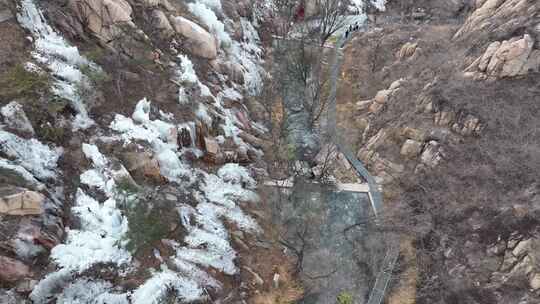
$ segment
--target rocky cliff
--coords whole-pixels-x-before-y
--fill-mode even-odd
[[[26,0],[1,0],[0,6],[0,203],[0,303],[158,303],[187,302],[242,303],[272,288],[280,294],[287,291],[288,266],[280,250],[270,241],[255,181],[264,174],[262,143],[267,130],[250,111],[253,97],[258,94],[267,75],[265,68],[266,50],[259,36],[260,24],[266,20],[265,1],[73,0],[48,1]]]

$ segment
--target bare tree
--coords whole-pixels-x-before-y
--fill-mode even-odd
[[[319,30],[319,34],[320,46],[324,45],[329,38],[338,31],[343,28],[347,25],[347,21],[346,17],[348,13],[349,1],[335,0],[315,0],[315,4],[318,10],[317,15],[317,21]]]
[[[271,9],[272,13],[272,22],[270,27],[268,27],[273,34],[280,37],[287,37],[293,26],[294,25],[296,13],[300,5],[302,5],[302,1],[298,0],[273,0]]]

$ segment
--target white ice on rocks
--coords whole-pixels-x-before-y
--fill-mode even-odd
[[[176,77],[178,82],[182,84],[185,83],[198,85],[201,91],[201,96],[208,96],[213,97],[213,96],[209,88],[201,82],[196,74],[192,61],[185,55],[179,55],[178,58],[180,61],[180,69],[176,71]],[[184,104],[188,102],[186,93],[185,88],[181,87],[179,89],[179,103]]]
[[[234,224],[240,229],[250,232],[258,232],[259,228],[256,222],[242,211],[240,207],[236,205],[235,201],[257,201],[258,197],[255,193],[242,187],[242,184],[255,188],[255,183],[245,168],[232,164],[227,164],[218,171],[219,176],[205,173],[204,181],[200,186],[201,192],[195,193],[199,203],[195,208],[188,205],[180,206],[179,211],[183,225],[189,233],[185,240],[187,246],[177,248],[176,260],[190,262],[205,267],[212,267],[230,275],[234,274],[238,271],[235,263],[236,251],[231,247],[227,230],[221,220],[223,218]]]
[[[228,182],[232,184],[245,184],[247,188],[251,189],[255,188],[256,182],[251,176],[249,172],[246,168],[235,163],[228,163],[223,166],[219,169],[217,174],[224,182]]]
[[[258,34],[252,23],[243,17],[240,20],[244,36],[242,42],[233,41],[231,49],[231,60],[239,64],[244,67],[244,85],[250,95],[255,96],[261,91],[263,84],[263,75],[266,73],[262,65],[262,50],[260,46],[260,39]]]
[[[380,11],[385,11],[386,0],[351,0],[350,5],[351,11],[356,12],[362,12],[364,11],[365,3],[367,1],[377,9]]]
[[[62,153],[62,148],[56,148],[52,149],[48,146],[43,144],[36,139],[26,139],[5,131],[0,130],[0,151],[13,160],[11,165],[18,165],[23,167],[34,175],[37,179],[45,179],[54,178],[56,174],[55,170],[57,166],[57,162]]]
[[[212,117],[209,115],[207,106],[202,103],[199,103],[196,111],[195,112],[196,116],[207,126],[209,127],[212,125],[212,121],[213,121]]]
[[[65,242],[54,247],[51,251],[50,257],[58,264],[59,270],[48,275],[35,287],[30,297],[36,303],[46,303],[57,289],[65,284],[74,274],[83,272],[98,263],[105,263],[120,266],[128,264],[131,260],[131,255],[124,248],[126,243],[125,236],[128,230],[128,222],[117,207],[113,196],[115,185],[113,177],[115,171],[110,168],[110,163],[95,145],[83,144],[82,149],[87,158],[92,161],[93,168],[88,170],[81,175],[81,182],[88,185],[92,189],[100,190],[108,197],[102,204],[79,188],[76,194],[75,203],[71,210],[80,220],[80,227],[76,229],[66,229],[67,235]],[[110,294],[100,291],[104,286],[92,285],[77,299],[88,299],[92,298],[94,302],[79,302],[82,303],[122,303],[123,295]],[[67,287],[57,303],[80,303],[66,300],[71,298],[74,293],[81,291],[75,284]]]
[[[182,274],[196,281],[199,285],[209,287],[215,289],[219,289],[223,286],[221,283],[212,277],[206,272],[194,264],[187,261],[181,259],[175,258],[173,261],[175,268]]]
[[[249,146],[239,136],[241,129],[237,126],[242,125],[232,109],[223,108],[222,101],[225,98],[236,100],[241,100],[243,96],[238,91],[233,88],[225,88],[214,97],[209,90],[199,79],[193,67],[191,60],[186,55],[179,55],[178,57],[181,61],[181,70],[177,71],[177,77],[179,82],[181,83],[185,82],[198,84],[202,92],[208,90],[208,94],[202,96],[209,96],[214,101],[214,105],[220,114],[215,113],[222,117],[225,122],[221,125],[226,137],[232,138],[235,143],[242,149],[246,150]],[[212,125],[213,118],[209,115],[209,110],[207,106],[200,101],[197,105],[195,113],[198,118],[209,127]],[[258,69],[262,68],[253,62],[248,60],[247,63],[251,65],[256,69],[252,71],[255,80],[253,90],[257,90],[262,83]],[[179,87],[179,101],[187,98],[182,94],[185,94],[184,87]],[[233,50],[235,47],[239,48],[239,45],[233,45]]]
[[[111,263],[120,266],[127,263],[131,260],[131,256],[124,248],[126,241],[124,237],[128,229],[128,222],[117,207],[113,196],[115,184],[113,179],[109,177],[111,170],[107,168],[107,161],[94,145],[84,144],[83,151],[87,157],[93,161],[94,168],[83,173],[81,177],[81,182],[103,191],[109,197],[105,202],[100,203],[80,189],[77,189],[76,202],[71,211],[80,218],[81,224],[80,229],[67,230],[67,241],[53,248],[51,252],[51,257],[61,267],[78,272],[82,272],[97,263]]]
[[[211,9],[215,12],[217,13],[221,13],[222,11],[222,7],[221,0],[198,0],[198,3],[206,5],[207,7]]]
[[[70,283],[63,291],[58,298],[57,303],[68,304],[152,304],[159,304],[166,300],[166,298],[172,291],[182,303],[204,299],[204,291],[200,285],[195,281],[191,279],[174,272],[163,266],[161,270],[153,273],[151,277],[136,289],[132,292],[126,292],[122,293],[116,292],[113,286],[110,282],[99,280],[96,281],[85,278],[78,279],[74,282]],[[184,268],[189,270],[189,264]]]
[[[74,304],[129,304],[127,293],[113,293],[113,286],[110,282],[102,281],[93,281],[83,278],[69,284],[58,298],[57,303]]]
[[[82,87],[88,87],[89,83],[87,77],[80,71],[81,67],[86,66],[95,69],[100,69],[95,65],[80,55],[78,49],[72,46],[49,25],[41,12],[36,5],[33,0],[22,0],[20,4],[20,8],[17,18],[20,24],[25,28],[31,32],[35,46],[35,50],[33,54],[34,59],[48,68],[54,77],[54,81],[53,92],[60,97],[69,100],[74,108],[77,112],[73,125],[73,130],[85,129],[93,125],[94,121],[89,118],[87,110],[82,97],[79,95],[78,90]]]
[[[33,127],[25,113],[21,104],[15,101],[12,101],[0,109],[0,113],[4,118],[4,120],[8,127],[24,132],[34,135],[34,131]]]
[[[198,82],[198,78],[194,69],[193,64],[189,58],[185,55],[179,55],[178,58],[180,59],[181,71],[178,76],[180,82],[196,83]]]
[[[176,142],[173,134],[175,134],[175,126],[169,123],[159,120],[150,120],[149,116],[150,106],[150,102],[145,98],[137,103],[132,119],[119,114],[116,115],[114,120],[110,126],[111,129],[120,133],[122,139],[126,144],[135,141],[145,141],[151,144],[156,149],[160,150],[163,148],[172,148],[176,147]]]
[[[201,22],[205,24],[216,37],[220,43],[221,47],[225,49],[228,54],[227,59],[243,67],[244,77],[244,85],[250,95],[256,96],[260,92],[263,83],[262,79],[265,72],[262,66],[262,52],[260,38],[252,22],[243,17],[239,19],[242,29],[244,35],[242,41],[238,41],[232,40],[228,30],[232,30],[229,25],[235,23],[222,13],[221,0],[197,0],[187,5],[190,12],[196,16]]]
[[[225,165],[219,170],[217,175],[207,173],[199,169],[192,168],[180,158],[179,154],[175,152],[179,146],[165,143],[156,131],[142,136],[145,132],[141,130],[134,132],[138,128],[149,130],[156,124],[157,120],[151,120],[145,113],[149,113],[149,105],[145,99],[139,103],[135,109],[134,119],[117,117],[111,125],[112,129],[122,133],[121,138],[130,142],[137,133],[138,139],[150,143],[156,153],[163,175],[170,180],[178,182],[182,188],[191,185],[180,178],[186,175],[192,176],[191,182],[196,181],[198,176],[200,191],[194,193],[198,203],[197,207],[192,207],[186,204],[179,207],[179,212],[182,223],[189,232],[185,240],[186,246],[178,246],[175,258],[175,263],[179,271],[185,274],[203,286],[217,287],[214,280],[202,275],[204,271],[200,267],[212,267],[228,274],[234,274],[237,270],[235,263],[236,253],[229,243],[229,236],[223,222],[224,218],[239,228],[251,232],[258,232],[259,228],[255,220],[243,212],[236,202],[258,200],[257,194],[249,189],[255,188],[255,182],[246,169],[238,165],[232,164]],[[141,124],[134,124],[135,116]],[[181,124],[176,128],[183,128],[186,124]]]
[[[39,304],[45,304],[50,303],[53,297],[56,290],[60,289],[73,278],[74,274],[71,270],[67,269],[60,269],[60,270],[47,274],[32,290],[30,294],[30,298],[32,301],[32,303]]]
[[[228,48],[231,44],[232,41],[230,35],[226,32],[224,23],[219,20],[214,11],[203,2],[210,2],[208,1],[202,1],[197,2],[188,4],[188,8],[192,14],[193,14],[203,23],[204,23],[217,38],[220,46],[224,48]],[[214,5],[211,6],[217,9],[218,8],[215,2],[220,2],[218,1],[212,1]]]
[[[174,292],[178,299],[184,302],[190,302],[202,299],[204,290],[193,280],[182,276],[164,267],[161,271],[156,273],[142,285],[133,292],[131,299],[133,304],[159,304],[163,302],[170,291],[174,291]]]
[[[33,189],[39,190],[43,190],[45,189],[45,185],[38,181],[28,170],[21,166],[16,164],[9,160],[4,159],[0,157],[0,168],[13,172],[25,180],[26,183]]]
[[[82,150],[85,155],[88,159],[92,161],[93,165],[98,168],[102,168],[106,166],[108,161],[107,160],[105,156],[101,153],[97,147],[97,146],[89,144],[83,144],[82,146]]]
[[[236,205],[235,201],[258,201],[257,195],[252,191],[244,188],[241,183],[237,183],[225,182],[224,179],[212,174],[206,175],[206,179],[200,189],[204,192],[207,199],[217,204],[222,205],[227,208],[234,208]]]
[[[126,144],[135,141],[140,141],[149,143],[152,147],[156,155],[160,168],[161,174],[169,180],[172,181],[180,182],[187,178],[189,181],[193,181],[195,177],[192,169],[179,158],[176,152],[178,148],[176,137],[178,126],[159,120],[153,120],[149,119],[150,103],[147,99],[142,99],[137,105],[131,119],[118,114],[109,127],[113,130],[120,133],[120,137]]]

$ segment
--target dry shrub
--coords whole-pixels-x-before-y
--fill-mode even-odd
[[[275,272],[280,275],[279,284],[279,288],[272,288],[257,295],[252,299],[252,304],[286,304],[295,303],[303,297],[304,291],[301,285],[292,274],[292,268],[281,265],[276,267]]]

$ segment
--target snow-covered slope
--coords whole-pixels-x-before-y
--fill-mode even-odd
[[[74,112],[61,115],[73,115],[69,139],[55,146],[2,129],[0,123],[0,168],[8,169],[24,178],[28,187],[43,192],[47,199],[64,204],[62,209],[71,211],[62,243],[50,245],[50,271],[36,271],[38,282],[29,292],[29,298],[35,303],[162,303],[172,295],[180,302],[190,302],[208,299],[211,294],[219,294],[224,285],[223,279],[239,274],[238,252],[232,242],[231,229],[238,230],[250,236],[261,232],[260,224],[241,207],[260,201],[256,192],[257,184],[247,163],[206,163],[207,147],[201,141],[214,140],[220,149],[227,149],[255,157],[262,157],[262,151],[245,142],[240,135],[253,129],[263,133],[264,128],[250,120],[247,108],[241,104],[247,96],[259,94],[266,73],[263,68],[263,51],[256,27],[259,17],[237,17],[243,34],[240,40],[233,39],[235,20],[227,16],[219,0],[194,1],[187,6],[195,20],[206,27],[220,44],[216,64],[223,67],[234,66],[243,81],[237,81],[222,71],[216,73],[217,83],[209,81],[208,73],[200,70],[200,58],[171,43],[163,75],[172,75],[171,81],[177,88],[177,96],[170,101],[178,108],[166,110],[146,97],[130,101],[134,106],[113,109],[102,118],[94,113],[92,96],[85,94],[94,90],[87,71],[99,73],[107,69],[84,57],[76,46],[50,25],[50,16],[35,0],[20,0],[17,21],[29,33],[32,44],[31,61],[24,64],[28,72],[50,76],[53,81],[51,92],[58,98],[68,100]],[[153,243],[152,256],[147,258],[130,249],[134,242],[131,221],[133,210],[152,210],[160,208],[159,191],[163,186],[173,190],[177,197],[166,205],[175,230]],[[145,179],[134,180],[131,169],[120,156],[118,151],[150,154],[159,176],[159,185],[152,184]],[[13,104],[1,111],[7,118],[13,112]],[[72,161],[74,154],[80,155],[76,163],[61,163],[64,158]],[[127,287],[124,281],[137,281],[136,286]],[[126,183],[135,189],[133,193],[126,193]],[[233,107],[224,103],[231,100],[238,104]],[[104,96],[107,103],[115,102]],[[180,135],[188,136],[188,140],[183,140]],[[179,14],[171,9],[168,13]]]

